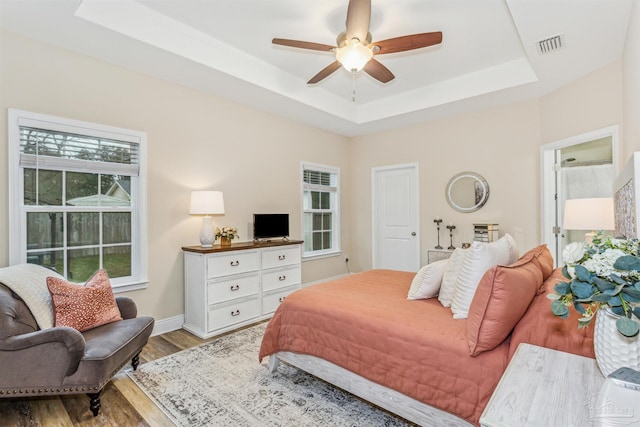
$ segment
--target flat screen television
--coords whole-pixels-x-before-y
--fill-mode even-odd
[[[254,240],[274,238],[285,238],[289,236],[289,214],[254,214],[253,228]]]

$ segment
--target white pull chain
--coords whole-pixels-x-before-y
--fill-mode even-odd
[[[352,72],[352,102],[356,103],[356,84],[355,79],[356,73],[354,72]]]

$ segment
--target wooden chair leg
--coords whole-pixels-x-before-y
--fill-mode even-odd
[[[134,371],[138,369],[137,368],[139,364],[139,359],[140,353],[139,351],[132,359],[132,364],[131,362]]]
[[[101,407],[100,399],[100,395],[101,391],[96,392],[98,393],[88,393],[87,395],[90,399],[90,409],[93,414],[95,418],[98,414]]]

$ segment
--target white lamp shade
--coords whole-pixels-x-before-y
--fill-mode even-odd
[[[225,213],[223,197],[223,193],[220,191],[193,191],[191,194],[189,214],[194,215],[206,215],[223,214]]]
[[[615,230],[614,217],[614,207],[612,198],[587,198],[585,199],[572,199],[566,200],[564,211],[563,228],[569,230]]]
[[[344,68],[351,72],[356,72],[361,70],[371,59],[373,55],[373,51],[359,42],[355,42],[338,49],[336,53],[336,58]]]

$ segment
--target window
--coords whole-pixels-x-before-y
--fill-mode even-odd
[[[340,249],[339,216],[339,168],[308,163],[302,163],[302,172],[303,228],[304,250],[304,257],[310,257],[338,253]]]
[[[106,270],[115,289],[127,290],[145,287],[147,279],[145,153],[146,133],[9,109],[10,250],[10,263],[34,263],[54,268],[72,282],[85,282],[99,267]]]

